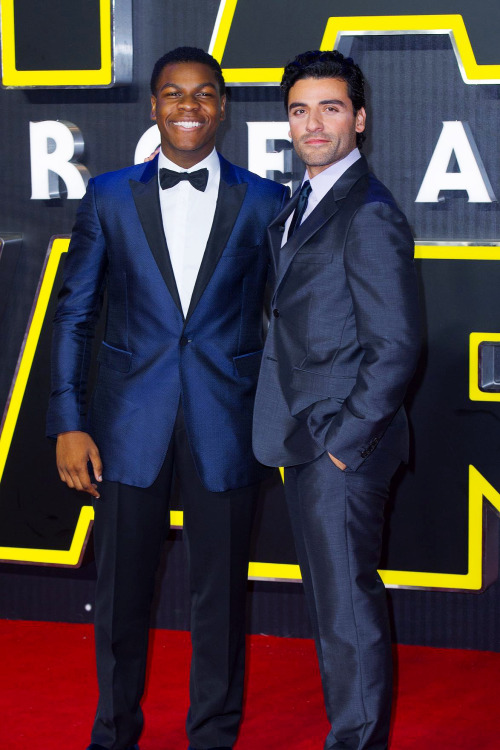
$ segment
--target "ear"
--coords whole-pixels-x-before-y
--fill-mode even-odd
[[[152,120],[156,120],[156,97],[152,95],[151,98],[151,115],[150,115]]]
[[[225,111],[226,105],[226,95],[224,94],[221,98],[221,109],[220,120],[221,122],[225,120],[226,118],[226,109]]]
[[[356,113],[355,120],[355,128],[356,132],[360,133],[365,130],[366,118],[366,112],[364,106]]]

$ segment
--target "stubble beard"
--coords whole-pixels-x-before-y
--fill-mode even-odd
[[[338,153],[338,145],[330,141],[319,149],[314,147],[308,147],[299,142],[294,145],[296,153],[306,166],[329,166],[342,158]]]

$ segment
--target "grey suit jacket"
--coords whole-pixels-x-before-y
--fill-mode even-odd
[[[296,231],[291,239],[281,248],[283,225],[299,199],[297,193],[268,229],[276,278],[270,325],[263,356],[254,413],[253,445],[256,458],[265,464],[287,466],[308,462],[327,450],[355,471],[375,448],[394,451],[405,461],[408,450],[408,428],[402,402],[420,350],[418,297],[414,265],[414,243],[408,224],[387,188],[370,173],[364,156],[349,168]]]

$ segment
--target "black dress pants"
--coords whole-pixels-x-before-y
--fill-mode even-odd
[[[103,480],[100,499],[95,501],[94,541],[98,575],[95,608],[95,631],[99,700],[91,740],[109,750],[122,750],[136,744],[142,731],[143,717],[140,703],[144,689],[151,605],[161,549],[169,524],[169,503],[174,472],[178,480],[184,507],[184,540],[187,545],[191,602],[191,634],[193,650],[190,677],[190,706],[186,726],[190,745],[198,750],[222,746],[233,746],[241,719],[245,661],[245,613],[250,535],[259,485],[218,493],[206,491],[198,476],[189,447],[181,407],[161,472],[152,486],[145,489]],[[168,723],[168,709],[166,705],[164,720]]]

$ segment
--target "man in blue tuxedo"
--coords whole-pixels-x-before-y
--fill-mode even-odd
[[[161,153],[153,161],[91,179],[78,213],[65,266],[64,280],[54,324],[52,389],[48,418],[48,435],[57,436],[57,466],[63,482],[94,497],[94,531],[97,571],[95,626],[99,700],[89,750],[123,750],[137,746],[143,723],[140,702],[144,687],[150,613],[155,573],[169,519],[169,501],[173,475],[178,478],[184,506],[184,537],[188,551],[191,604],[192,657],[187,732],[191,749],[232,748],[241,718],[245,654],[245,605],[251,524],[260,481],[270,471],[255,460],[251,447],[252,409],[263,344],[261,312],[269,263],[265,228],[284,205],[286,189],[229,163],[215,151],[216,131],[225,114],[226,99],[221,68],[211,56],[196,48],[179,48],[163,56],[156,64],[151,78],[151,107],[161,135]],[[95,389],[87,410],[86,383],[94,326],[107,290],[106,332],[98,353],[99,368]]]
[[[308,169],[300,188],[269,228],[277,282],[272,302],[273,314],[265,347],[255,405],[254,448],[257,458],[268,465],[285,466],[285,491],[316,644],[330,729],[324,749],[381,750],[387,749],[391,703],[391,642],[384,586],[377,572],[380,558],[384,505],[393,473],[408,453],[408,427],[402,402],[419,353],[419,313],[413,260],[414,250],[410,228],[389,191],[370,172],[360,151],[366,119],[363,76],[357,65],[337,52],[312,52],[300,55],[285,68],[282,84],[294,147]]]

